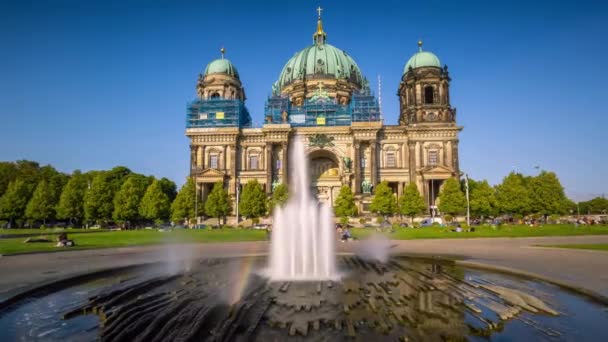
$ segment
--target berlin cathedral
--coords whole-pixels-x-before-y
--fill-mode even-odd
[[[264,124],[260,127],[253,127],[251,117],[245,105],[246,94],[237,69],[224,55],[225,51],[221,49],[221,57],[208,64],[196,85],[196,99],[187,106],[186,136],[190,139],[191,158],[190,175],[196,182],[199,198],[204,200],[216,182],[222,182],[235,201],[237,191],[250,180],[256,179],[270,196],[276,184],[287,183],[289,166],[288,150],[291,138],[297,135],[303,137],[311,171],[311,187],[320,201],[333,205],[340,188],[344,185],[349,185],[355,194],[360,213],[368,213],[374,186],[386,180],[398,198],[408,182],[414,182],[428,204],[430,211],[436,210],[435,202],[443,181],[448,177],[459,177],[458,134],[463,128],[456,124],[456,109],[450,105],[450,79],[447,66],[442,66],[438,56],[422,49],[422,42],[418,42],[418,49],[405,64],[397,91],[400,105],[399,123],[395,125],[384,124],[377,99],[372,93],[368,82],[352,57],[342,50],[328,43],[319,8],[316,31],[313,35],[313,42],[287,60],[265,104]]]

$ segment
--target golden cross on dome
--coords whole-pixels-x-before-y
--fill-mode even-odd
[[[323,9],[319,6],[316,10],[317,10],[319,18],[321,17],[321,13]]]
[[[323,85],[320,81],[318,84],[318,87],[319,93],[323,92]]]

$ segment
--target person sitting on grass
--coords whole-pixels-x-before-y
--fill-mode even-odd
[[[343,243],[344,242],[352,239],[352,236],[347,226],[343,231],[341,239]]]
[[[56,247],[70,247],[75,246],[75,244],[73,240],[69,240],[66,233],[60,233],[57,239],[58,241]]]

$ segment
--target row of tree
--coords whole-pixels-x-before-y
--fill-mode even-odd
[[[123,225],[140,224],[150,221],[165,221],[169,219],[171,204],[176,196],[176,184],[167,178],[158,179],[133,172],[125,167],[119,166],[107,171],[91,171],[84,173],[77,170],[70,175],[59,172],[51,166],[41,166],[35,162],[23,160],[12,163],[8,162],[0,162],[0,220],[5,220],[8,226],[46,224],[50,222],[64,221],[72,225],[81,225],[85,223],[104,223],[115,222]]]
[[[493,217],[501,215],[510,215],[514,217],[522,217],[534,214],[546,218],[550,215],[561,215],[571,213],[575,210],[576,204],[568,199],[556,174],[552,172],[542,171],[536,176],[526,176],[513,172],[504,178],[501,184],[493,187],[489,185],[487,181],[468,180],[470,213],[472,217]],[[397,214],[413,217],[420,214],[427,210],[427,206],[414,183],[410,183],[405,189],[403,195],[397,200],[392,190],[385,181],[376,186],[370,207],[371,211],[386,216]],[[438,196],[438,208],[440,212],[454,216],[464,214],[467,208],[465,192],[467,184],[454,178],[450,178],[445,181]],[[350,189],[343,188],[337,201],[335,211],[337,216],[350,216],[352,212],[350,205],[350,197],[347,193]],[[593,200],[599,207],[601,201]]]

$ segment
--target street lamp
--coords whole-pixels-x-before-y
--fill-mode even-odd
[[[239,222],[239,206],[240,188],[240,179],[238,176],[236,179],[236,226],[238,226]]]
[[[467,226],[470,226],[470,208],[469,191],[469,187],[468,176],[465,172],[464,176],[465,184],[466,197],[467,205],[467,209],[466,218]]]

